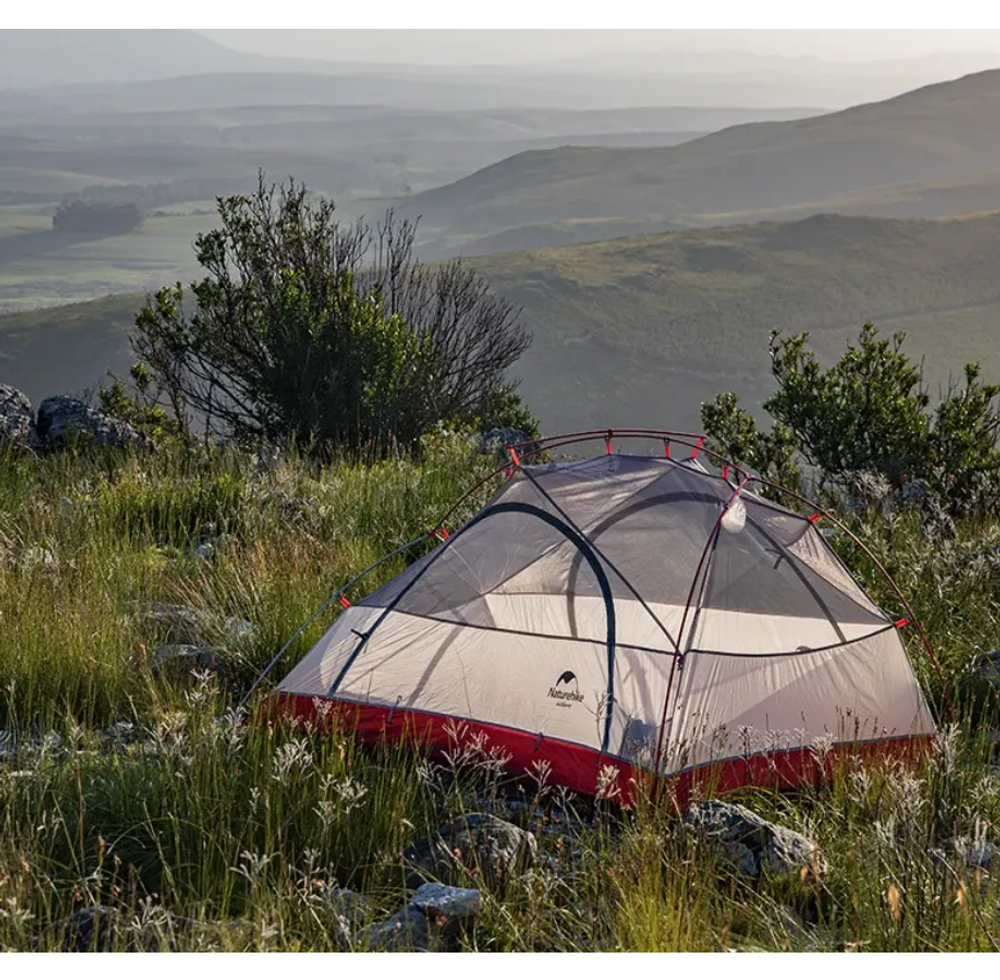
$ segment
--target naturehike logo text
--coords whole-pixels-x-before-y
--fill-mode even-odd
[[[574,703],[581,703],[586,699],[579,691],[579,683],[575,674],[570,671],[566,671],[559,678],[555,686],[549,689],[548,697],[561,702],[560,707],[569,707]]]

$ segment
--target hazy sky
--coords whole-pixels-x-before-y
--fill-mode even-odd
[[[427,30],[206,30],[200,32],[232,48],[271,55],[374,62],[402,62],[432,64],[512,63],[574,57],[592,52],[680,50],[710,51],[735,50],[792,57],[810,55],[838,61],[905,58],[937,52],[1000,52],[1000,31],[992,30],[628,30]]]

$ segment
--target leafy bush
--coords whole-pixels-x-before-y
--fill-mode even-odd
[[[185,291],[181,285],[159,291],[138,314],[134,347],[187,429],[186,412],[193,412],[206,426],[240,438],[294,444],[322,451],[411,448],[438,425],[470,426],[499,399],[509,405],[507,371],[528,347],[530,339],[519,323],[519,311],[493,293],[477,274],[456,261],[428,268],[413,258],[415,226],[389,216],[378,228],[339,225],[331,201],[313,198],[293,181],[279,189],[266,186],[262,175],[257,194],[219,200],[220,228],[196,238],[197,257],[207,276],[190,288],[197,308],[189,315],[184,309]]]
[[[963,385],[952,385],[935,407],[921,384],[921,372],[902,351],[904,337],[880,338],[875,327],[869,323],[837,363],[825,371],[807,344],[808,334],[782,338],[773,332],[770,347],[777,390],[762,406],[775,422],[770,432],[762,432],[732,393],[723,394],[702,408],[703,425],[719,451],[756,470],[760,475],[795,487],[800,483],[803,463],[820,488],[844,494],[854,489],[859,473],[880,473],[896,491],[917,478],[941,498],[950,514],[982,513],[994,509],[1000,497],[1000,415],[996,403],[1000,386],[981,382],[978,365],[967,366]]]

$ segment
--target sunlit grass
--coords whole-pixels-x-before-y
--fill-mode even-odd
[[[512,782],[467,745],[463,765],[432,764],[405,747],[359,748],[349,734],[290,729],[235,710],[250,682],[295,631],[339,586],[381,555],[425,532],[491,462],[456,437],[428,440],[422,459],[318,467],[294,456],[267,465],[229,449],[200,455],[3,457],[0,466],[0,946],[59,948],[55,926],[80,909],[101,905],[119,915],[112,946],[273,950],[359,948],[366,924],[385,920],[407,900],[401,855],[406,847],[462,814],[489,810],[537,835],[538,864],[500,882],[472,866],[455,881],[483,891],[484,907],[473,929],[447,942],[451,947],[485,950],[993,950],[1000,935],[1000,897],[988,871],[969,868],[963,855],[993,839],[1000,814],[1000,781],[990,766],[996,695],[972,683],[971,664],[997,634],[995,528],[969,525],[952,534],[910,515],[876,511],[851,518],[907,593],[939,652],[944,686],[915,645],[913,658],[935,704],[954,709],[929,760],[907,769],[845,762],[832,785],[783,794],[755,790],[740,797],[754,811],[815,839],[828,866],[824,876],[806,867],[788,875],[747,881],[683,824],[673,807],[639,797],[636,810],[625,814],[570,798],[539,774]],[[247,620],[253,631],[213,638],[226,649],[226,676],[175,680],[154,674],[150,655],[164,639],[142,611],[157,603],[182,605],[214,621]],[[862,557],[835,543],[880,602],[893,609],[893,597]],[[290,649],[274,678],[301,657],[330,621],[322,616]],[[348,915],[335,900],[335,888],[355,889],[369,900]],[[379,569],[357,597],[400,570],[402,559]],[[482,506],[488,486],[457,519]]]

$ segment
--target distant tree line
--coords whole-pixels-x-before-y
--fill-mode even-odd
[[[66,202],[59,206],[53,215],[53,229],[58,232],[73,233],[123,234],[137,230],[143,224],[143,213],[135,203],[121,204],[88,203],[80,201]]]

